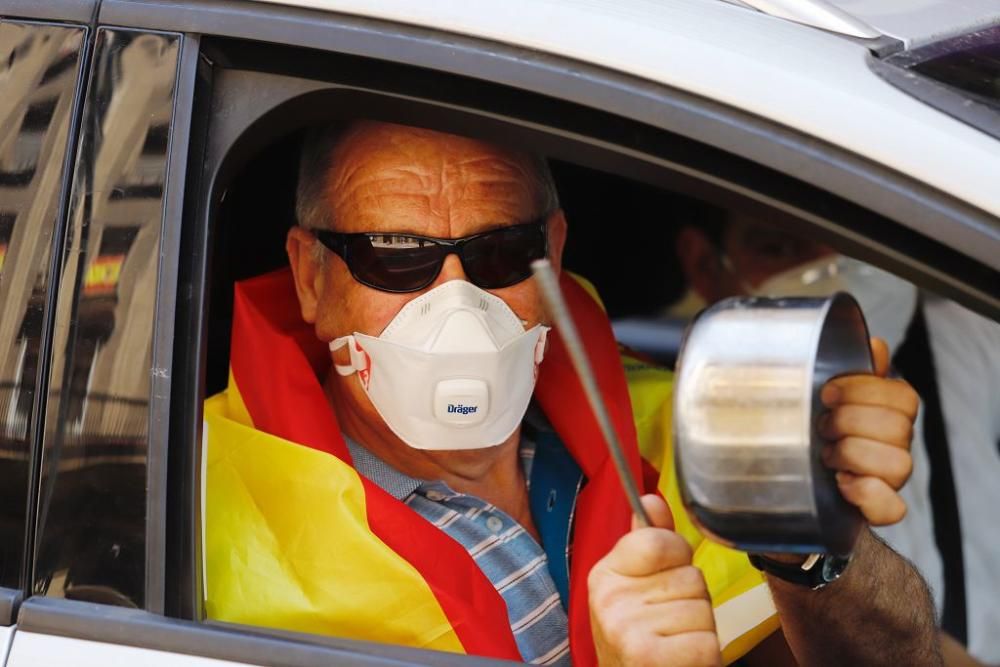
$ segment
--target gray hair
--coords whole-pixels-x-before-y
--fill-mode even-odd
[[[309,130],[304,138],[299,160],[296,196],[296,217],[299,226],[309,229],[325,229],[331,227],[330,206],[326,194],[326,180],[332,167],[332,154],[347,128],[343,123]]]
[[[351,127],[351,123],[338,123],[310,130],[304,138],[299,165],[296,195],[296,215],[299,226],[309,229],[325,229],[333,227],[330,203],[327,199],[327,178],[332,167],[332,156],[340,140]],[[547,216],[560,207],[556,186],[546,158],[533,153],[523,153],[529,165],[530,185],[536,200],[536,208],[541,216]],[[324,256],[322,245],[316,244],[320,258]]]

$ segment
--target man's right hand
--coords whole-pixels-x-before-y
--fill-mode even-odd
[[[649,665],[692,666],[721,665],[721,656],[710,599],[702,572],[692,565],[692,551],[686,541],[672,530],[673,521],[667,504],[658,496],[646,495],[641,500],[655,527],[633,527],[591,571],[588,579],[591,620],[599,664],[606,666],[640,666]]]

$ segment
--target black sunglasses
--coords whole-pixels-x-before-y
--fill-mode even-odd
[[[461,238],[445,239],[394,233],[369,232],[361,233],[342,233],[318,229],[310,230],[321,243],[344,260],[354,278],[364,285],[387,292],[402,293],[418,291],[433,283],[439,274],[447,255],[458,254],[466,275],[472,283],[483,289],[498,289],[519,283],[531,275],[530,262],[545,257],[548,250],[545,219],[506,227]]]

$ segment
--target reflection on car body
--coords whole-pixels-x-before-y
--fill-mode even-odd
[[[78,28],[50,27],[0,22],[0,76],[4,93],[0,100],[0,313],[0,441],[0,586],[17,586],[21,573],[24,544],[24,526],[29,474],[29,432],[39,374],[39,354],[43,333],[43,316],[50,278],[50,260],[66,151],[84,31]]]
[[[179,41],[173,37],[101,29],[97,37],[91,99],[83,113],[84,134],[68,212],[69,240],[58,298],[49,404],[43,445],[35,591],[80,599],[109,598],[141,608],[144,599],[146,455],[150,352],[163,204],[162,195],[167,153],[162,137],[146,142],[152,128],[160,136],[171,118]]]

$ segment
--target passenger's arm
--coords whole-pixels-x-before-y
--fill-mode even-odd
[[[768,576],[768,581],[780,616],[785,637],[798,663],[802,665],[942,665],[942,660],[933,604],[923,580],[908,562],[890,549],[867,529],[859,539],[853,559],[841,578],[822,589],[815,591]]]
[[[933,604],[924,581],[911,564],[867,530],[863,530],[858,540],[851,562],[840,579],[817,591],[768,575],[768,581],[779,613],[786,641],[800,664],[939,665],[942,658]],[[876,375],[836,378],[823,389],[823,400],[829,411],[823,418],[821,433],[831,442],[824,450],[824,462],[837,472],[838,486],[843,496],[858,508],[870,525],[887,525],[901,521],[907,509],[898,492],[909,476],[913,464],[908,451],[919,399],[906,382],[886,378],[889,352],[883,341],[875,339],[872,346]]]

